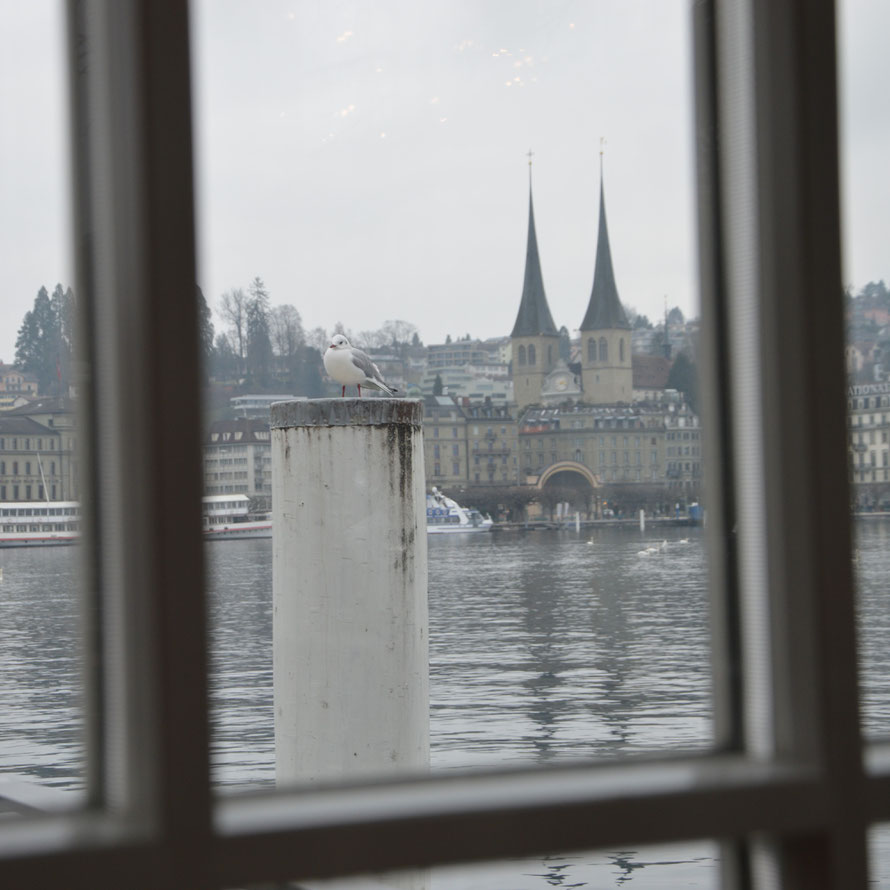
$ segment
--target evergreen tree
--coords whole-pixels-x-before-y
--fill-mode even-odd
[[[246,309],[246,355],[248,376],[253,384],[262,387],[267,387],[271,381],[272,359],[273,355],[270,332],[269,313],[269,295],[261,279],[257,276],[250,286],[250,297]]]
[[[680,308],[675,306],[670,311],[667,316],[667,323],[670,325],[683,325],[685,322],[685,318]]]
[[[311,346],[301,345],[297,350],[290,383],[293,389],[294,394],[314,398],[321,397],[325,394],[322,377],[323,369],[322,358],[320,352]]]
[[[433,390],[433,396],[439,396],[443,395],[444,387],[441,375],[437,373],[434,381]]]
[[[680,352],[672,364],[667,383],[668,388],[675,389],[683,394],[687,403],[694,413],[698,414],[699,410],[698,382],[696,366],[689,358],[685,352]]]
[[[39,393],[46,395],[62,395],[67,392],[70,366],[74,343],[74,297],[70,288],[66,291],[58,283],[51,299],[45,287],[40,288],[34,302],[33,308],[25,315],[16,340],[15,364],[21,370],[35,375],[38,380]]]
[[[201,354],[205,369],[210,368],[210,364],[213,357],[214,347],[214,327],[210,309],[200,287],[196,285],[196,296],[199,319],[199,338]]]
[[[240,368],[240,361],[234,349],[228,336],[224,333],[219,333],[214,342],[214,347],[210,363],[210,374],[215,380],[222,381],[237,379]]]

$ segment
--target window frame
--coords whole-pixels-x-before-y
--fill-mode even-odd
[[[76,811],[5,821],[0,828],[0,872],[9,886],[92,888],[155,888],[211,888],[623,845],[721,837],[724,887],[761,886],[771,868],[783,888],[864,888],[867,876],[866,833],[872,822],[890,819],[890,744],[864,745],[859,731],[855,624],[846,457],[846,400],[840,274],[834,4],[828,0],[698,0],[694,5],[705,409],[709,483],[712,597],[716,746],[712,752],[330,789],[215,797],[210,789],[206,620],[201,529],[201,442],[191,140],[188,7],[185,0],[69,0],[78,289],[90,371],[83,383],[86,489],[93,492],[83,543],[88,766],[86,805]]]

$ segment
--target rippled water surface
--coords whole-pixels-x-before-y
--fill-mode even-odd
[[[712,733],[704,545],[699,529],[604,529],[429,537],[431,756],[436,771],[528,763],[541,763],[670,749],[708,747]],[[77,652],[76,551],[73,547],[0,551],[0,689],[0,780],[19,779],[69,790],[81,786]],[[227,790],[273,782],[271,540],[218,542],[209,546],[213,779]],[[714,887],[717,881],[713,846],[703,844],[547,858],[436,874],[436,887],[523,888],[551,885],[613,887],[632,880],[635,888]],[[870,735],[890,735],[890,521],[857,523],[857,575],[859,583],[865,726]],[[876,836],[881,887],[890,888],[890,850],[885,831]]]

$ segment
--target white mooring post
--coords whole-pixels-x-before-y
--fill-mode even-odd
[[[421,401],[371,398],[367,399],[325,399],[276,403],[272,407],[273,570],[273,644],[276,770],[277,784],[312,783],[355,777],[427,770],[429,762],[428,685],[427,550]]]

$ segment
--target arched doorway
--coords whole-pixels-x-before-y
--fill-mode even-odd
[[[541,492],[539,500],[544,511],[552,519],[559,503],[567,503],[571,512],[578,512],[587,519],[596,512],[596,501],[595,491],[599,486],[598,478],[583,464],[572,461],[561,461],[547,468],[538,479],[537,486]]]

